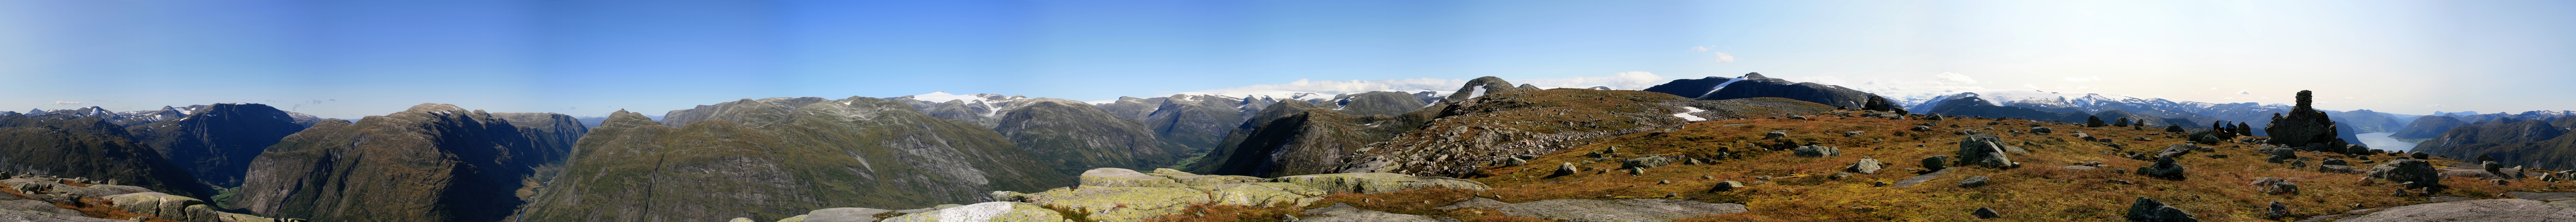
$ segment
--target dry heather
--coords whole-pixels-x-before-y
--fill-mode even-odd
[[[1171,220],[1218,219],[1186,215],[1223,215],[1226,220],[1273,220],[1300,210],[1347,203],[1359,208],[1400,213],[1456,217],[1470,221],[1541,221],[1474,209],[1435,210],[1473,195],[1511,202],[1590,198],[1663,198],[1669,195],[1696,201],[1747,204],[1752,212],[1686,219],[1682,221],[1972,221],[1971,212],[1980,207],[1992,207],[2008,221],[2119,221],[2135,197],[2153,198],[2186,210],[2204,220],[2227,221],[2289,220],[2356,210],[2432,202],[2428,195],[2498,198],[2507,191],[2563,191],[2561,184],[2528,179],[2498,186],[2476,178],[2445,178],[2446,189],[2434,194],[2402,197],[2390,195],[2399,188],[2384,180],[2365,180],[2366,175],[2319,172],[2317,162],[2329,158],[2345,159],[2361,170],[2400,157],[2383,155],[2363,157],[2301,151],[2309,166],[2299,168],[2264,161],[2268,155],[2252,152],[2262,145],[2230,141],[2212,145],[2216,152],[2194,152],[2177,160],[2188,169],[2185,180],[2160,179],[2128,172],[2154,162],[2124,158],[2132,153],[2153,153],[2171,145],[2185,142],[2180,133],[2165,133],[2160,128],[2084,127],[2080,124],[1958,118],[1941,121],[1862,118],[1824,112],[1808,120],[1776,119],[1720,120],[1689,123],[1669,131],[1657,130],[1628,134],[1543,155],[1524,166],[1484,168],[1489,177],[1471,178],[1496,188],[1489,191],[1428,190],[1378,194],[1339,195],[1308,207],[1198,207]],[[2000,136],[2007,145],[2023,148],[2029,153],[2008,155],[2023,166],[2012,170],[1966,166],[1911,187],[1874,186],[1873,182],[1893,182],[1920,175],[1921,159],[1935,155],[1954,155],[1963,136],[1951,132],[1972,129]],[[1649,155],[1707,157],[1725,147],[1742,157],[1698,165],[1676,164],[1646,169],[1640,176],[1619,169],[1621,160]],[[1762,137],[1771,131],[1787,131],[1786,140],[1840,148],[1841,156],[1796,157],[1790,151],[1759,148],[1780,142]],[[2296,194],[2265,194],[2249,183],[2260,177],[2287,178],[2300,186]],[[1858,174],[1842,179],[1830,178],[1861,158],[1874,158],[1887,164],[1878,174]],[[2266,218],[2266,208],[2273,200],[2286,204],[2294,215],[2287,218]],[[1753,184],[1747,189],[1711,193],[1710,188],[1725,180]],[[1993,178],[1988,186],[1965,188],[1958,181],[1978,175]],[[1550,177],[1560,163],[1575,163],[1582,171],[1573,175]],[[2121,148],[2077,138],[2077,132],[2113,139]],[[2109,166],[2088,171],[2062,168],[2076,163],[2098,161]],[[2030,134],[2030,123],[2052,128],[2052,134]],[[1615,157],[1599,158],[1588,154],[1618,148]],[[1928,122],[1934,126],[1928,132],[1907,129]],[[2457,165],[2457,160],[2436,159],[2435,166]],[[1845,137],[1846,131],[1864,131],[1862,135]]]

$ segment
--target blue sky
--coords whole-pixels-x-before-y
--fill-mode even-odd
[[[2397,112],[2571,110],[2576,102],[2576,68],[2576,1],[1263,1],[888,1],[796,0],[746,1],[584,1],[0,0],[0,110],[57,109],[98,106],[118,111],[225,102],[266,103],[331,118],[387,114],[418,103],[446,103],[498,112],[555,112],[594,117],[620,108],[652,114],[744,98],[787,97],[890,97],[939,91],[1103,100],[1298,82],[1467,79],[1485,75],[1585,87],[1583,78],[1691,78],[1759,72],[1775,77],[1842,85],[1893,95],[1941,94],[1965,90],[2031,89],[2130,95],[2191,101],[2286,103],[2297,89],[2318,90],[2322,108]]]

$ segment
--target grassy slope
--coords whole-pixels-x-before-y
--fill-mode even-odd
[[[1940,121],[1823,117],[1816,120],[1750,119],[1697,122],[1670,133],[1652,132],[1629,134],[1547,155],[1526,166],[1487,168],[1498,176],[1473,179],[1496,187],[1489,191],[1429,190],[1376,194],[1342,194],[1306,207],[1257,207],[1193,206],[1191,213],[1160,218],[1164,221],[1223,220],[1268,221],[1303,210],[1344,203],[1368,209],[1411,214],[1449,216],[1468,221],[1542,221],[1537,219],[1505,216],[1477,209],[1431,210],[1472,197],[1496,198],[1510,203],[1554,199],[1616,198],[1659,198],[1671,193],[1696,201],[1747,204],[1752,212],[1686,219],[1682,221],[1950,221],[1975,220],[1969,213],[1979,207],[1993,207],[2010,221],[2118,221],[2134,198],[2147,196],[2187,210],[2206,221],[2259,221],[2270,201],[2282,201],[2299,218],[2370,208],[2379,208],[2432,202],[2423,196],[2399,197],[2388,195],[2398,188],[2381,179],[2363,183],[2364,175],[2326,173],[2263,162],[2264,155],[2250,151],[2261,145],[2228,142],[2211,146],[2229,158],[2205,158],[2211,152],[2195,152],[2177,163],[2190,168],[2187,179],[2169,180],[2113,171],[2147,166],[2153,162],[2120,158],[2131,152],[2153,152],[2182,139],[2156,129],[2086,128],[2071,124],[2043,123],[2057,134],[1999,134],[2007,143],[2030,150],[2030,154],[2009,156],[2026,166],[2018,169],[1963,168],[1912,187],[1874,187],[1872,181],[1892,182],[1914,176],[1921,157],[1954,154],[1960,137],[1948,131],[1983,128],[1995,120],[1959,119]],[[1642,175],[1595,170],[1562,177],[1548,178],[1558,163],[1572,162],[1587,168],[1617,168],[1617,160],[1584,158],[1583,154],[1619,146],[1621,159],[1651,154],[1705,156],[1724,146],[1749,156],[1709,165],[1671,165],[1649,169]],[[2442,183],[2452,188],[2433,195],[2495,198],[2507,191],[2567,191],[2545,187],[2562,184],[2525,180],[2507,185],[2495,185],[2473,178],[2448,178]],[[1771,142],[1759,137],[1773,130],[1788,130],[1792,139],[1839,147],[1843,156],[1810,158],[1791,156],[1788,151],[1760,151],[1742,144]],[[2284,177],[2300,184],[2300,194],[2264,195],[2249,183],[2258,177]],[[1888,163],[1880,173],[1837,180],[1828,177],[1864,156]],[[1745,191],[1706,192],[1720,181],[1754,182],[1757,175],[1774,177]],[[2126,150],[2074,139],[2074,131],[2110,138],[2151,138],[2155,141],[2117,140]],[[2371,156],[2373,164],[2337,154],[2302,152],[2300,156],[2320,160],[2327,157],[2344,159],[2363,169],[2395,157]],[[1959,180],[1977,175],[1994,178],[1990,186],[1964,189],[1956,185]],[[2073,162],[2100,161],[2111,167],[2087,171],[2060,168]],[[2028,120],[2003,120],[1992,132],[2027,128]],[[1927,121],[1939,126],[1927,133],[1904,130]],[[1842,137],[1843,131],[1865,131],[1864,136]],[[2435,159],[2437,165],[2455,164],[2455,160]],[[2130,181],[2135,184],[2116,184],[2110,180]]]
[[[2188,178],[2178,181],[2114,172],[2153,164],[2119,157],[2129,152],[2151,152],[2181,140],[2171,134],[2149,135],[2161,131],[2110,127],[2086,128],[2071,124],[2049,124],[2058,134],[2000,134],[2007,143],[2030,150],[2031,154],[2010,156],[2026,166],[2018,169],[1965,168],[1913,187],[1872,187],[1870,181],[1895,181],[1917,175],[1905,169],[1920,168],[1919,158],[1935,155],[1953,155],[1960,137],[1946,132],[1984,127],[1989,120],[1941,120],[1930,134],[1903,130],[1928,121],[1827,117],[1814,120],[1757,119],[1698,122],[1676,132],[1631,134],[1539,158],[1530,166],[1491,169],[1501,176],[1476,179],[1490,184],[1510,202],[1609,196],[1659,197],[1672,192],[1694,200],[1749,204],[1753,212],[1707,219],[1844,220],[1967,220],[1976,207],[1994,207],[2008,219],[2031,220],[2078,218],[2112,219],[2125,215],[2127,205],[2136,197],[2154,198],[2185,209],[2204,219],[2259,220],[2270,201],[2283,201],[2298,215],[2323,215],[2358,209],[2428,202],[2422,197],[2392,197],[2393,186],[2360,186],[2362,175],[2325,173],[2264,162],[2263,155],[2251,151],[2260,145],[2230,143],[2213,146],[2227,158],[2208,158],[2197,152],[2177,162],[2190,169]],[[1649,169],[1642,176],[1594,171],[1565,177],[1545,178],[1558,163],[1573,162],[1583,167],[1617,168],[1616,160],[1587,163],[1582,154],[1619,145],[1623,158],[1653,154],[1707,155],[1720,147],[1735,147],[1736,151],[1759,150],[1741,144],[1770,142],[1760,135],[1775,130],[1789,130],[1790,138],[1841,147],[1842,157],[1798,158],[1785,151],[1748,151],[1750,157],[1711,165],[1677,165]],[[2537,182],[2499,186],[2468,178],[2450,178],[2443,183],[2455,187],[2438,195],[2491,198],[2507,190],[2540,190]],[[2255,177],[2285,177],[2301,184],[2300,195],[2265,195],[2249,184]],[[1865,156],[1890,163],[1880,174],[1833,180],[1827,177]],[[1775,178],[1748,191],[1704,192],[1714,184],[1726,180],[1752,182],[1756,176],[1770,176]],[[2152,138],[2156,141],[2117,140],[2129,148],[2119,149],[2071,137],[2074,130],[2107,138]],[[1993,186],[1961,189],[1955,182],[1973,176],[1992,176]],[[2100,161],[2112,167],[2088,171],[2059,168],[2073,162]],[[2025,128],[2032,121],[2009,121],[1988,132]],[[2302,153],[2302,157],[2354,159],[2336,154]],[[1866,131],[1861,137],[1842,137],[1843,131]],[[2115,184],[2108,180],[2132,181],[2134,185]],[[1661,179],[1674,181],[1668,185],[1656,185]],[[2390,160],[2390,156],[2373,156],[2374,160]],[[1717,180],[1699,180],[1705,174]]]

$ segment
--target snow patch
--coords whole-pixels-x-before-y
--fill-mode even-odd
[[[1480,86],[1475,87],[1471,87],[1473,88],[1469,97],[1466,97],[1470,99],[1482,96],[1487,92],[1486,87]]]
[[[1695,107],[1684,107],[1686,110],[1686,112],[1673,114],[1673,116],[1683,118],[1688,121],[1706,121],[1707,119],[1690,114],[1693,113],[1705,111]]]
[[[943,91],[935,91],[931,93],[918,95],[912,95],[913,99],[918,100],[932,102],[936,103],[954,100],[961,100],[967,103],[979,103],[987,99],[982,97],[971,95],[958,95],[946,93]]]

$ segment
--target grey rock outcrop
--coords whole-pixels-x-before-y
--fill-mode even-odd
[[[1874,174],[1883,169],[1883,163],[1877,160],[1868,158],[1864,158],[1856,162],[1846,169],[1847,171],[1865,174]]]
[[[1967,137],[1959,142],[1960,147],[1956,153],[1960,160],[1960,165],[1974,165],[1993,168],[2006,168],[2017,165],[2006,156],[2005,147],[1999,137],[1991,134],[1975,134]]]
[[[2186,167],[2182,167],[2175,163],[2175,158],[2168,157],[2164,158],[2158,158],[2154,165],[2139,168],[2136,173],[2153,177],[2178,180],[2185,178]]]
[[[1840,153],[1838,148],[1834,147],[1815,145],[1809,146],[1800,146],[1794,149],[1794,155],[1801,157],[1818,157],[1839,156]]]
[[[2289,114],[2285,116],[2275,115],[2272,119],[2270,124],[2265,127],[2265,132],[2272,137],[2269,143],[2278,145],[2296,147],[2303,147],[2311,143],[2325,144],[2330,147],[2340,147],[2349,143],[2340,139],[2336,123],[2325,112],[2316,110],[2312,106],[2313,98],[2312,91],[2302,90],[2296,94],[2296,104]],[[2329,152],[2342,152],[2338,150],[2329,150]]]
[[[2149,198],[2140,197],[2128,208],[2126,219],[2137,222],[2195,222],[2199,220],[2188,212]]]
[[[2411,159],[2398,159],[2372,167],[2366,174],[2373,178],[2383,179],[2398,183],[2410,183],[2408,189],[2427,187],[2440,187],[2439,183],[2442,176],[2440,170],[2435,168],[2428,161]]]
[[[1441,222],[1440,218],[1416,215],[1398,214],[1380,211],[1360,209],[1343,203],[1337,203],[1332,206],[1304,211],[1299,213],[1309,215],[1317,215],[1317,217],[1300,218],[1293,221],[1300,222]]]

